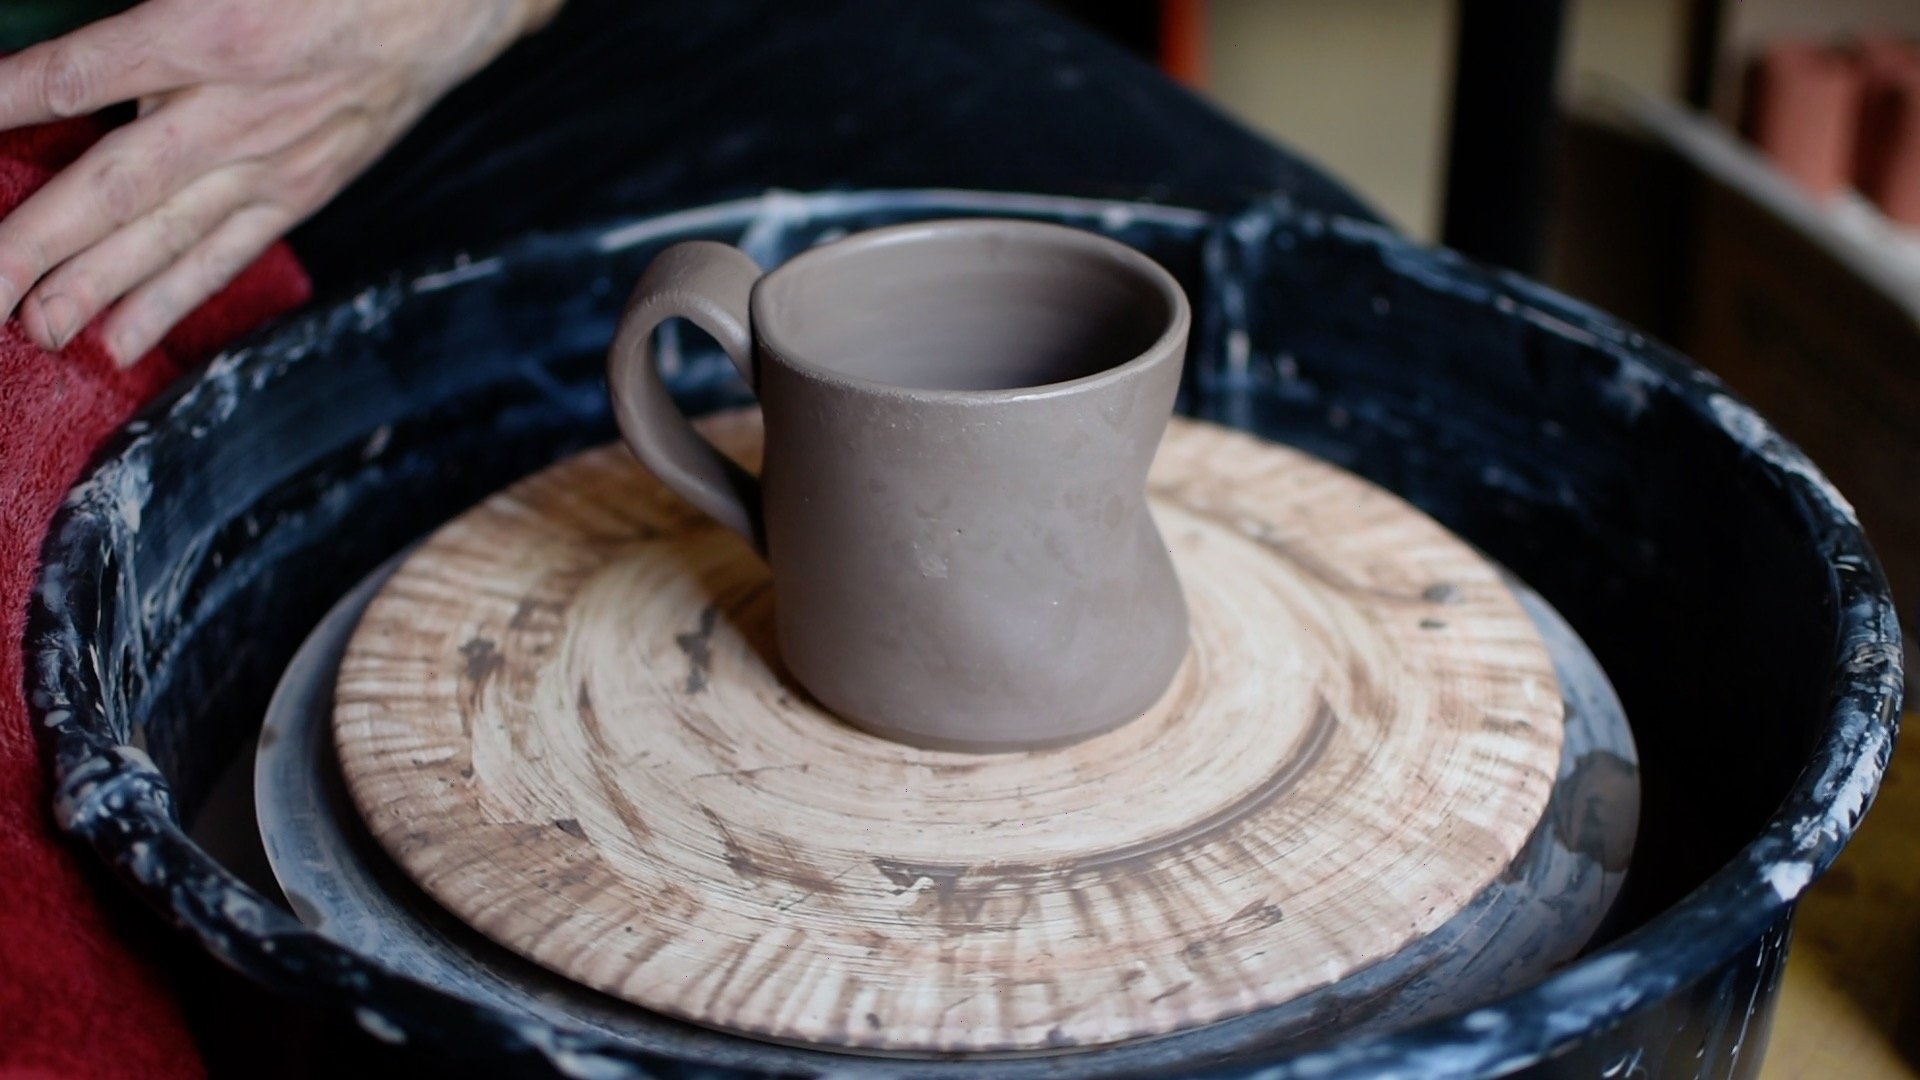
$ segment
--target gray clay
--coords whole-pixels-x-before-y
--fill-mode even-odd
[[[1074,741],[1140,716],[1162,695],[1187,651],[1187,614],[1177,578],[1145,501],[1145,476],[1175,403],[1191,317],[1181,286],[1148,256],[1097,234],[1045,223],[987,219],[920,223],[875,230],[811,250],[766,275],[739,249],[697,240],[662,251],[641,279],[612,347],[609,378],[620,427],[641,460],[660,480],[757,545],[774,570],[778,643],[784,667],[829,710],[877,734],[922,746],[979,751],[1026,749]],[[690,430],[656,373],[650,337],[662,321],[687,317],[717,339],[753,387],[765,413],[766,461],[756,481]]]

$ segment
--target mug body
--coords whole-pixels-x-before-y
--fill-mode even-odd
[[[829,710],[877,734],[923,746],[986,751],[1031,748],[1075,740],[1138,717],[1163,693],[1187,651],[1187,611],[1168,554],[1146,506],[1144,480],[1176,395],[1191,316],[1178,283],[1148,258],[1104,237],[1056,226],[1009,220],[918,223],[867,233],[805,253],[762,279],[751,294],[757,381],[767,429],[761,500],[781,659],[791,674]]]

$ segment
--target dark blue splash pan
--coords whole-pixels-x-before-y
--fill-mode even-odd
[[[405,979],[308,931],[196,847],[180,828],[255,727],[286,659],[332,602],[394,551],[493,490],[572,451],[613,437],[599,371],[620,301],[654,252],[695,236],[740,243],[767,265],[845,231],[931,216],[1032,216],[1103,231],[1149,251],[1185,281],[1200,314],[1182,409],[1300,446],[1396,490],[1526,579],[1577,627],[1620,691],[1642,752],[1645,826],[1619,912],[1621,932],[1543,983],[1461,1016],[1356,1039],[1295,1040],[1227,1060],[1188,1038],[1178,1056],[1128,1058],[1127,1070],[1264,1077],[1723,1074],[1757,1073],[1797,897],[1832,861],[1867,808],[1892,747],[1901,686],[1900,639],[1886,585],[1846,502],[1802,455],[1714,379],[1612,319],[1517,277],[1490,272],[1362,223],[1264,204],[1229,217],[1130,204],[945,192],[878,192],[756,198],[588,232],[538,236],[324,306],[221,358],[126,429],[70,498],[53,531],[30,629],[29,696],[55,757],[58,817],[133,889],[213,955],[271,990],[350,1015],[372,1036],[491,1073],[608,1078],[820,1073],[1069,1076],[1108,1071],[1095,1052],[1027,1062],[874,1062],[691,1033],[648,1053],[465,1002]],[[747,400],[724,358],[690,339],[662,356],[686,406],[701,411]]]

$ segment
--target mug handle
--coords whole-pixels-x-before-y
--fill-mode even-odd
[[[700,436],[675,404],[656,367],[652,337],[656,329],[669,318],[685,318],[713,337],[734,363],[751,390],[756,388],[748,297],[761,271],[753,259],[735,247],[712,241],[686,241],[660,252],[643,274],[625,308],[608,356],[608,381],[615,417],[626,442],[649,471],[669,488],[764,553],[759,482]]]

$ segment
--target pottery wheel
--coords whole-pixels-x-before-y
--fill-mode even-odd
[[[1143,719],[1069,748],[985,757],[907,748],[841,725],[781,679],[773,655],[768,574],[748,548],[650,480],[620,447],[591,451],[512,487],[441,530],[409,558],[368,609],[342,663],[334,718],[343,774],[373,834],[426,892],[497,942],[575,980],[673,1016],[763,1037],[896,1052],[999,1051],[1086,1046],[1179,1030],[1283,1002],[1383,958],[1450,919],[1515,858],[1541,818],[1561,755],[1562,701],[1541,636],[1487,561],[1396,497],[1308,456],[1213,426],[1176,420],[1149,477],[1151,501],[1190,599],[1194,651],[1166,697]],[[758,417],[736,412],[708,422],[708,435],[752,466]]]
[[[799,1075],[830,1068],[836,1078],[1058,1080],[1145,1074],[1180,1075],[1307,1038],[1358,1038],[1466,1011],[1532,984],[1578,954],[1593,939],[1623,882],[1635,839],[1639,804],[1637,752],[1621,705],[1594,656],[1545,600],[1509,575],[1504,578],[1538,627],[1555,662],[1566,710],[1561,768],[1543,820],[1515,861],[1447,923],[1384,960],[1282,1004],[1181,1033],[1059,1055],[963,1056],[913,1061],[777,1044],[683,1023],[571,982],[487,940],[415,887],[367,833],[339,775],[331,728],[333,693],[341,658],[366,606],[403,559],[401,554],[341,597],[288,664],[262,722],[252,784],[260,832],[253,843],[217,847],[217,836],[196,832],[196,840],[229,867],[249,866],[264,854],[280,889],[300,921],[396,973],[475,1002],[599,1035],[623,1047],[717,1067]],[[199,820],[219,820],[213,795]]]

